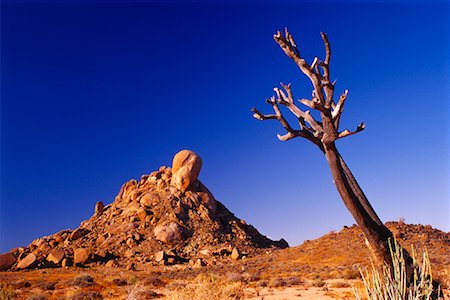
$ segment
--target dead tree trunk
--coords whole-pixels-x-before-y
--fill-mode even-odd
[[[366,243],[377,260],[392,267],[392,262],[389,247],[389,239],[393,236],[389,229],[385,226],[377,215],[351,172],[336,148],[335,141],[364,130],[365,126],[362,122],[354,131],[347,130],[339,131],[340,120],[348,93],[347,89],[342,93],[337,101],[333,98],[335,86],[335,82],[330,81],[330,66],[331,50],[326,34],[321,33],[325,48],[325,57],[323,61],[315,57],[312,63],[308,64],[301,56],[293,37],[286,28],[284,36],[279,31],[273,37],[287,56],[291,58],[311,82],[313,87],[312,98],[297,100],[303,105],[320,113],[320,120],[316,120],[311,114],[309,110],[303,110],[295,103],[290,84],[286,85],[281,84],[283,89],[274,88],[276,95],[265,101],[273,107],[274,114],[263,114],[254,108],[252,110],[256,119],[263,120],[271,119],[278,120],[287,131],[285,135],[277,135],[282,142],[298,137],[304,137],[319,147],[324,154],[330,168],[335,185],[343,201],[362,230],[366,238]],[[283,116],[280,106],[284,106],[297,117],[299,129],[294,129]],[[409,274],[412,275],[413,261],[410,255],[404,250],[404,257],[408,266]]]

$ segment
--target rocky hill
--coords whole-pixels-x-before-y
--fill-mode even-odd
[[[96,202],[94,215],[74,230],[63,230],[52,235],[36,239],[26,247],[16,248],[7,253],[0,255],[0,270],[70,266],[101,265],[126,267],[132,269],[148,264],[172,264],[189,262],[195,265],[211,265],[228,255],[235,259],[250,254],[258,248],[284,248],[289,246],[284,240],[273,241],[262,235],[252,226],[237,218],[223,204],[216,200],[211,192],[197,179],[202,165],[201,158],[192,151],[184,150],[176,154],[173,160],[172,168],[164,166],[148,175],[144,175],[138,180],[130,180],[122,186],[119,193],[111,204],[105,205],[101,202]]]

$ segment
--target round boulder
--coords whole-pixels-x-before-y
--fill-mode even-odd
[[[188,238],[191,234],[191,232],[186,228],[176,223],[173,222],[168,225],[161,225],[154,228],[154,232],[155,238],[165,243],[175,243],[180,242]]]
[[[201,169],[202,165],[202,161],[200,157],[194,152],[189,150],[182,150],[175,155],[173,159],[172,166],[172,175],[171,184],[179,189],[179,190],[184,191],[197,179]]]

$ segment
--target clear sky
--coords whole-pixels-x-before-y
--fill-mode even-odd
[[[383,221],[405,218],[406,222],[428,224],[449,232],[450,168],[449,123],[450,112],[449,55],[449,5],[441,2],[407,4],[383,2],[364,4],[355,2],[277,3],[133,3],[16,3],[3,1],[1,5],[1,161],[0,252],[29,243],[35,238],[77,226],[92,215],[96,201],[112,202],[124,182],[170,164],[174,153],[185,148],[195,150],[204,159],[200,178],[219,200],[238,216],[274,239],[285,238],[292,246],[353,223],[333,184],[325,157],[304,138],[281,143],[275,136],[284,130],[277,122],[253,120],[250,109],[255,106],[265,113],[272,109],[264,103],[279,82],[290,83],[297,98],[311,96],[311,85],[273,40],[273,32],[288,26],[305,58],[311,61],[316,55],[324,57],[320,31],[328,33],[332,48],[331,77],[337,79],[337,93],[346,89],[350,91],[341,125],[353,129],[361,120],[367,124],[366,131],[338,142],[339,149]]]

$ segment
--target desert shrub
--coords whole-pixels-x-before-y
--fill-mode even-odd
[[[335,281],[331,283],[331,287],[338,288],[345,288],[350,287],[350,284],[343,280],[338,280],[336,281]]]
[[[268,285],[268,280],[264,280],[266,279],[258,281],[257,286],[260,287],[267,287]]]
[[[248,282],[256,282],[260,280],[261,279],[261,275],[258,273],[254,273],[247,277]]]
[[[292,286],[301,285],[303,282],[300,278],[296,276],[291,276],[293,277],[289,277],[284,279],[286,287],[287,286]]]
[[[71,281],[71,285],[81,287],[88,287],[94,285],[94,278],[92,277],[88,274],[81,274],[79,275]]]
[[[324,287],[326,283],[324,283],[326,282],[319,277],[315,277],[317,278],[313,279],[312,284],[311,282],[312,286],[317,287]]]
[[[342,278],[349,280],[353,279],[357,279],[361,278],[361,273],[357,270],[352,269],[350,270],[345,270],[342,276]]]
[[[133,275],[129,277],[128,282],[130,285],[134,285],[138,282],[138,278],[135,276]]]
[[[31,296],[26,299],[28,300],[47,300],[47,297],[43,295],[39,295],[41,294],[37,295],[31,295]]]
[[[162,287],[165,286],[165,282],[161,280],[158,276],[157,276],[152,275],[147,277],[142,280],[142,284],[146,286],[158,287]]]
[[[52,282],[42,282],[38,284],[38,287],[42,289],[43,290],[47,290],[45,291],[51,290],[55,290],[56,283]]]
[[[163,296],[159,294],[152,290],[148,289],[141,285],[133,285],[129,290],[128,295],[126,299],[129,300],[141,300],[154,299]]]
[[[389,266],[385,266],[380,270],[373,265],[370,271],[361,272],[364,286],[364,296],[371,300],[388,300],[392,299],[403,300],[417,300],[434,299],[433,294],[436,292],[433,286],[433,281],[430,262],[427,252],[423,253],[422,265],[421,269],[414,268],[413,280],[408,287],[407,281],[406,268],[406,263],[403,254],[403,248],[394,238],[393,242],[389,242],[393,271],[391,271]],[[364,299],[360,291],[354,288],[354,294],[356,299]],[[412,249],[412,257],[415,265],[417,262],[414,249]],[[438,288],[437,294],[441,293]]]
[[[102,295],[98,292],[92,291],[82,291],[84,292],[80,292],[74,295],[69,299],[73,300],[99,300],[103,299]]]
[[[227,272],[225,275],[228,280],[234,282],[243,281],[244,278],[243,275],[235,272]]]
[[[0,300],[10,300],[15,298],[15,293],[13,289],[10,285],[8,285],[5,283],[0,283]]]
[[[112,284],[119,286],[123,286],[128,284],[127,281],[127,280],[119,278],[116,278],[112,280]]]
[[[20,289],[27,288],[31,287],[31,283],[29,281],[23,280],[21,280],[13,284],[14,288],[16,289]]]
[[[279,287],[286,286],[286,285],[285,281],[281,278],[273,278],[271,279],[270,279],[267,285],[267,287]]]
[[[190,300],[194,299],[199,300],[227,300],[242,299],[243,295],[243,286],[242,282],[232,282],[225,277],[209,274],[199,274],[194,280],[193,282],[175,290],[166,298],[170,300]]]

